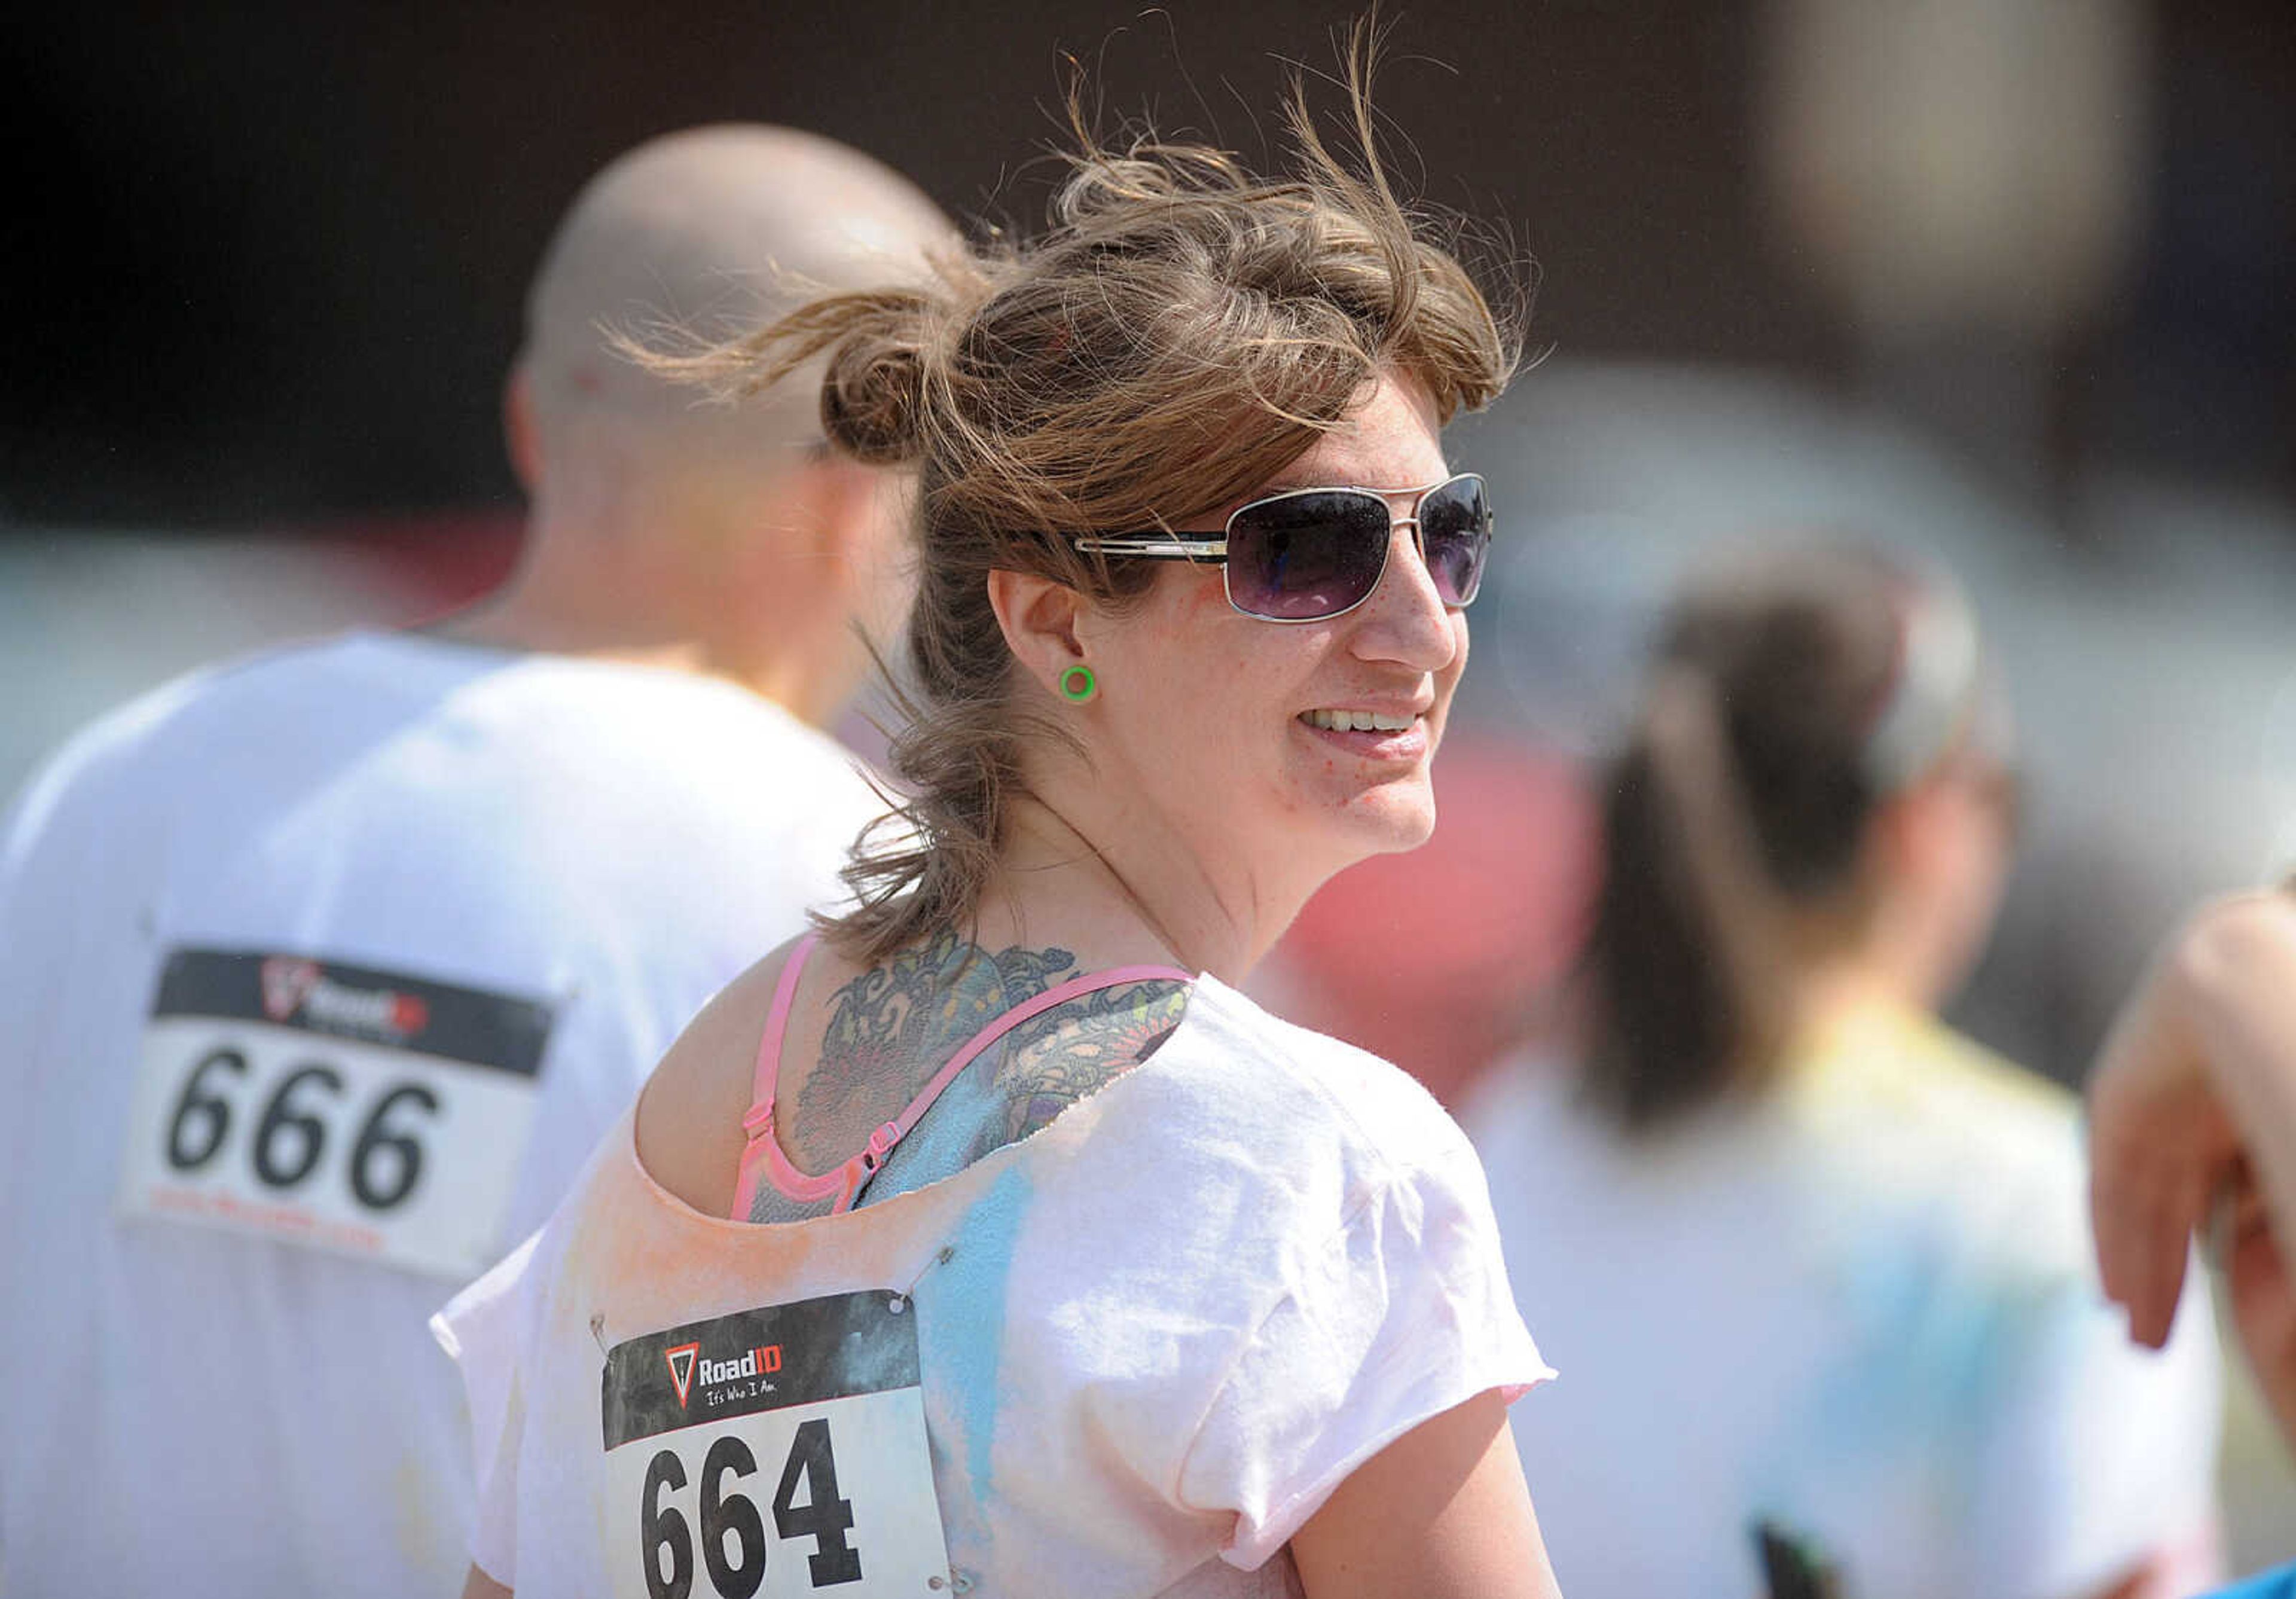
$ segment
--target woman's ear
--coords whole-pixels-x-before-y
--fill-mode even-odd
[[[1924,881],[1943,868],[1954,848],[1954,829],[1963,822],[1953,785],[1959,780],[1949,772],[1932,773],[1881,804],[1873,818],[1889,871],[1902,878]]]
[[[1880,801],[1870,815],[1864,852],[1866,857],[1866,869],[1888,883],[1920,879],[1931,866],[1935,854],[1936,806],[1926,783],[1918,783]]]
[[[1084,651],[1078,636],[1078,623],[1090,603],[1076,590],[1048,578],[1007,570],[993,570],[988,576],[988,596],[1007,644],[1025,669],[1050,693],[1055,693],[1062,672],[1084,660]]]

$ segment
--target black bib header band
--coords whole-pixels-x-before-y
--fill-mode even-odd
[[[839,1294],[732,1314],[628,1340],[611,1347],[602,1379],[603,1446],[610,1452],[627,1443],[712,1421],[849,1397],[914,1387],[921,1383],[914,1306],[894,1290],[880,1289]]]

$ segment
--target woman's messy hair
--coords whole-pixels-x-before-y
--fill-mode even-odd
[[[1256,177],[1227,152],[1139,134],[1115,148],[1092,135],[1078,93],[1069,98],[1073,144],[1043,234],[939,259],[930,283],[826,295],[726,345],[652,361],[732,397],[751,395],[824,359],[819,417],[833,447],[864,462],[920,470],[919,581],[890,759],[905,799],[894,818],[863,838],[845,874],[858,906],[822,924],[840,951],[864,963],[969,922],[992,874],[1029,740],[1073,738],[1025,693],[988,597],[992,570],[1036,573],[1119,606],[1145,591],[1152,562],[1115,563],[1073,550],[1070,534],[1177,527],[1254,491],[1345,418],[1383,370],[1406,376],[1427,393],[1442,421],[1496,398],[1518,361],[1521,291],[1496,316],[1441,226],[1400,201],[1378,158],[1368,85],[1376,37],[1367,25],[1349,38],[1343,78],[1357,160],[1343,161],[1317,131],[1299,79],[1286,105],[1294,172],[1278,180]]]

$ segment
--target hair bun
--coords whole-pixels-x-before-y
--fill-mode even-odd
[[[905,324],[897,330],[885,325],[860,327],[832,350],[823,382],[820,406],[821,422],[833,445],[859,460],[875,465],[897,464],[915,459],[922,452],[921,425],[925,388],[925,352],[920,341],[914,315],[898,319]]]

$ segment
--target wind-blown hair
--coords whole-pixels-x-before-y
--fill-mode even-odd
[[[752,393],[825,357],[819,415],[833,447],[865,462],[920,468],[919,589],[907,633],[907,679],[889,758],[906,801],[885,829],[864,836],[845,874],[859,906],[822,922],[833,944],[864,963],[969,921],[994,867],[1029,740],[1073,738],[1017,692],[1015,664],[988,602],[988,574],[1002,569],[1052,578],[1111,606],[1137,601],[1160,563],[1118,562],[1073,551],[1068,534],[1180,527],[1255,490],[1342,420],[1384,369],[1423,386],[1444,422],[1500,394],[1517,363],[1516,317],[1499,317],[1436,229],[1399,201],[1377,159],[1367,87],[1369,42],[1358,34],[1346,74],[1359,161],[1343,163],[1317,135],[1296,85],[1287,119],[1297,151],[1292,176],[1264,181],[1220,150],[1139,136],[1117,150],[1096,142],[1071,105],[1076,143],[1042,236],[939,260],[931,284],[827,295],[736,342],[683,357],[654,358],[731,394]]]

